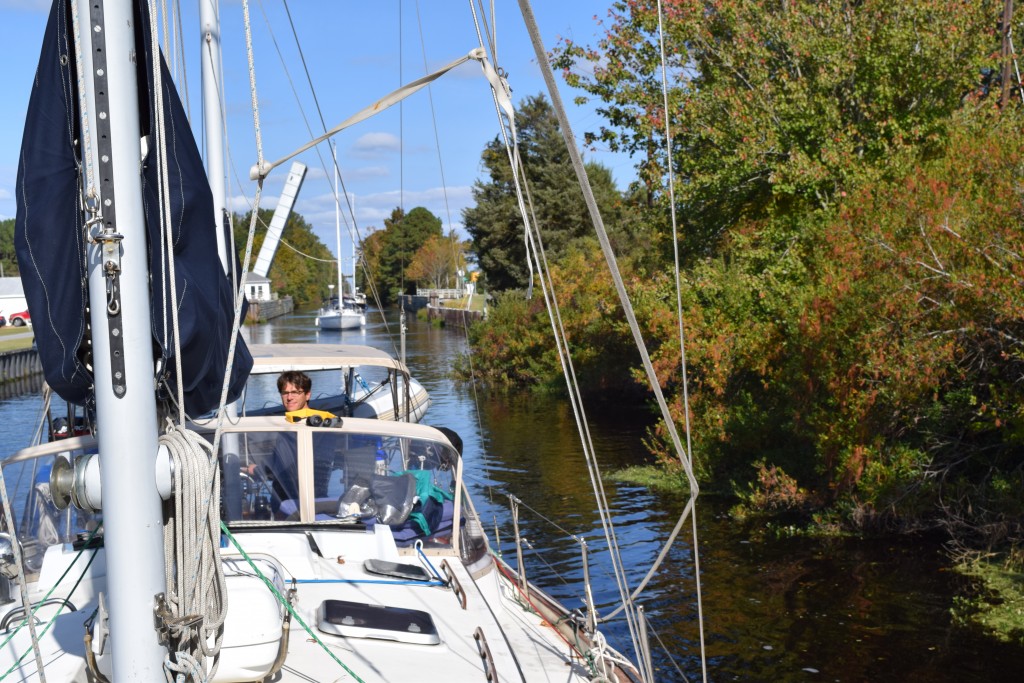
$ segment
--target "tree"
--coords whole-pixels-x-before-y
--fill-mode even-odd
[[[525,192],[529,192],[538,227],[543,235],[547,258],[556,262],[566,252],[573,241],[591,232],[592,224],[551,105],[541,95],[526,98],[520,105],[516,117],[520,153],[525,169]],[[523,224],[517,203],[514,179],[502,138],[495,138],[483,151],[482,160],[489,176],[488,182],[477,181],[473,188],[474,206],[463,210],[463,221],[490,288],[497,290],[525,287],[529,279]],[[609,170],[596,164],[586,164],[587,171],[605,223],[611,232],[621,236],[623,230],[623,207]]]
[[[1019,292],[1024,285],[1023,108],[1014,100],[998,105],[999,2],[947,3],[932,0],[763,3],[685,0],[666,4],[673,148],[668,156],[662,150],[663,120],[654,2],[616,3],[607,36],[595,50],[564,42],[555,55],[570,81],[600,98],[608,124],[591,138],[640,155],[650,210],[643,220],[667,233],[667,164],[672,163],[683,239],[682,304],[686,333],[690,420],[685,420],[672,267],[666,258],[623,273],[676,426],[691,425],[701,441],[696,463],[699,475],[743,493],[750,505],[785,505],[826,524],[912,529],[942,525],[958,540],[984,546],[1023,536],[1024,520],[1019,501],[1024,485],[1024,313]],[[544,384],[553,374],[553,359],[539,351],[537,311],[525,303],[494,314],[486,329],[474,330],[474,362],[491,381]],[[584,382],[609,381],[601,349],[620,345],[627,332],[610,313],[588,321],[586,311],[602,310],[598,278],[584,284],[567,258],[555,279],[575,300],[562,310]],[[649,442],[665,464],[676,460],[664,443],[663,424]]]
[[[335,257],[313,232],[311,227],[300,214],[292,212],[284,227],[281,241],[268,273],[273,291],[293,297],[298,307],[317,305],[329,295],[328,284],[337,282]],[[241,259],[243,258],[251,217],[251,212],[241,216],[233,216],[235,246]],[[273,214],[270,209],[260,209],[254,241],[251,268],[257,258]]]
[[[363,238],[360,244],[359,255],[359,267],[356,271],[356,285],[362,292],[369,292],[372,300],[380,300],[379,286],[377,281],[380,265],[380,256],[383,248],[384,230],[372,229]]]
[[[457,270],[466,270],[466,261],[463,255],[463,247],[452,232],[447,238],[431,235],[415,254],[411,263],[406,272],[406,276],[409,280],[418,281],[436,289],[457,287]]]
[[[846,2],[809,0],[770,2],[678,0],[665,6],[665,33],[676,193],[687,253],[698,256],[714,252],[726,243],[731,228],[741,220],[831,207],[841,195],[875,176],[900,176],[915,159],[936,149],[946,135],[950,115],[982,88],[983,76],[997,67],[998,39],[993,35],[1002,3],[995,0],[965,3],[928,0]],[[562,69],[569,84],[597,97],[607,124],[586,137],[641,157],[640,173],[653,200],[663,196],[668,166],[664,150],[664,111],[656,2],[615,2],[606,34],[595,50],[566,40],[555,50],[554,64]]]
[[[383,305],[393,302],[407,289],[406,270],[410,266],[417,251],[432,237],[442,237],[442,221],[424,207],[416,207],[407,214],[399,207],[394,209],[390,217],[384,221],[385,225],[380,237],[380,250],[369,255],[376,267],[369,271],[371,260],[367,260],[368,270],[377,289]]]
[[[0,275],[8,277],[19,276],[19,270],[15,254],[14,241],[14,231],[15,219],[7,219],[0,222]]]

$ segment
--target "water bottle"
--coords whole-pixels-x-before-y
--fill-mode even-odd
[[[378,451],[375,458],[375,472],[377,475],[384,476],[388,474],[388,468],[386,460],[384,454]]]

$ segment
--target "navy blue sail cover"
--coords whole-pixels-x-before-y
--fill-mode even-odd
[[[107,329],[89,330],[85,232],[81,202],[80,123],[70,0],[56,0],[52,5],[28,108],[17,177],[16,252],[46,381],[64,400],[81,405],[90,403],[94,384],[90,355],[90,334],[107,334]],[[175,273],[185,411],[194,416],[218,407],[231,336],[235,287],[223,270],[217,252],[218,225],[203,164],[181,103],[162,57],[158,55],[162,72]],[[166,391],[176,394],[176,376],[168,261],[160,232],[153,85],[148,12],[144,2],[136,5],[135,20],[138,63],[140,128],[149,150],[142,166],[143,199],[147,227],[155,370]],[[227,400],[238,398],[252,366],[252,358],[239,334]]]

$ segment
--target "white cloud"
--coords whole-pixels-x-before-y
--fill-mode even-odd
[[[342,167],[341,172],[342,178],[346,183],[365,180],[388,177],[391,172],[388,167],[379,165],[375,166],[364,166],[356,168],[348,168]]]
[[[363,158],[369,158],[378,157],[383,153],[399,152],[401,148],[401,140],[395,135],[390,133],[377,132],[365,134],[358,138],[352,147],[352,151],[355,156]]]

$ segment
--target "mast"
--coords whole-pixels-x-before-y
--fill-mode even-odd
[[[334,167],[334,189],[336,208],[336,249],[338,272],[338,289],[339,295],[338,305],[339,313],[343,309],[344,295],[341,247],[340,212],[339,179],[337,156],[336,151],[336,143],[332,140],[332,155]]]
[[[360,325],[365,328],[366,318],[365,305],[360,305],[360,301],[357,296],[356,275],[357,266],[356,251],[356,239],[358,234],[358,230],[355,220],[355,197],[352,195],[347,195],[352,219],[352,229],[350,230],[352,277],[351,293],[353,301],[360,316]]]
[[[229,237],[224,230],[226,195],[223,128],[224,124],[221,91],[221,38],[219,22],[219,0],[199,0],[200,18],[203,109],[207,175],[213,198],[217,235],[218,253],[225,273],[231,273],[232,262]]]
[[[351,294],[354,302],[356,299],[356,254],[355,231],[350,229],[349,233],[351,250],[350,248],[351,257],[350,262],[352,268],[351,279],[352,277]],[[349,205],[354,224],[355,209],[354,205],[355,201],[353,197],[349,197]]]
[[[153,389],[153,363],[145,220],[139,171],[140,139],[134,15],[131,0],[111,0],[107,2],[77,4],[85,77],[82,81],[90,119],[84,123],[95,127],[95,145],[85,150],[98,172],[99,185],[87,189],[98,193],[101,219],[87,253],[96,404],[103,499],[102,505],[107,572],[110,638],[115,681],[162,681],[165,650],[154,627],[155,597],[165,591],[161,500],[156,488],[155,473],[158,438],[156,401]]]

